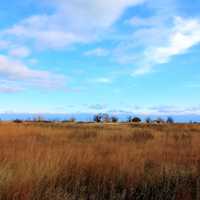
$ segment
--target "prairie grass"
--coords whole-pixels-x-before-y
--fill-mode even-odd
[[[12,123],[0,122],[0,200],[93,200],[129,200],[135,199],[140,200],[200,200],[200,125],[178,124],[131,124],[121,123],[95,124],[64,123]]]

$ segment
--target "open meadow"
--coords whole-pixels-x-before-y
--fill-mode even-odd
[[[200,125],[196,124],[145,124],[123,123],[36,123],[23,123],[1,122],[0,125],[0,200],[7,200],[97,200],[130,200],[134,199],[161,200],[200,200]]]

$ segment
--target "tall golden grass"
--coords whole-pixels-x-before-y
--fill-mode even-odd
[[[47,124],[43,123],[25,123],[19,124],[0,122],[0,200],[73,200],[77,199],[106,200],[119,200],[146,199],[150,200],[163,199],[170,199],[185,200],[200,199],[200,125],[174,124],[169,125],[165,124],[156,125],[152,124],[106,124],[51,123]]]

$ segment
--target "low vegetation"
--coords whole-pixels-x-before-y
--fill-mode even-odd
[[[171,119],[169,124],[157,124],[117,123],[78,123],[70,122],[66,123],[22,122],[18,123],[4,122],[0,122],[0,200],[93,200],[186,200],[196,200],[200,199],[200,125],[196,124],[171,124]]]

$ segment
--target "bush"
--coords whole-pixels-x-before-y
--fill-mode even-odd
[[[132,122],[136,123],[140,123],[142,120],[138,117],[134,117],[132,120]]]
[[[23,120],[17,119],[13,120],[14,123],[23,123]]]
[[[118,122],[118,118],[116,116],[112,116],[111,119],[112,122],[114,123]]]

